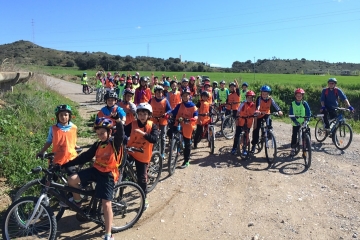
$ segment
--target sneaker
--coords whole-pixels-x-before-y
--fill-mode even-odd
[[[231,150],[231,154],[234,155],[236,154],[237,150],[238,149],[234,148]]]
[[[252,145],[251,150],[252,153],[254,153],[256,149],[256,146],[254,145]]]
[[[187,168],[189,166],[189,162],[185,162],[179,167],[182,169]]]
[[[69,201],[72,202],[74,202],[75,205],[80,208],[82,203],[81,201],[79,202],[75,202],[72,196],[70,199],[69,197]],[[61,207],[68,208],[68,205],[65,203],[61,201],[59,204]]]
[[[113,235],[108,236],[110,235],[105,235],[104,240],[114,240],[114,239]]]
[[[197,145],[194,144],[193,149],[197,149]]]
[[[247,154],[249,153],[245,150],[244,149],[242,155],[245,156],[249,155]]]
[[[295,152],[296,152],[295,148],[292,148],[290,154],[290,156],[295,156]]]
[[[144,210],[145,211],[148,209],[149,205],[149,203],[147,199],[145,199],[145,203]]]

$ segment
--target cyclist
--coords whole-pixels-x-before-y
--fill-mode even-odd
[[[226,110],[225,115],[229,115],[232,114],[234,118],[235,116],[236,118],[237,111],[240,105],[240,93],[238,83],[236,79],[232,82],[229,84],[229,90],[230,88],[229,94],[227,98],[226,103],[230,105],[226,105]],[[231,105],[229,104],[232,103]]]
[[[189,80],[187,78],[183,78],[181,82],[181,85],[179,89],[180,90],[180,94],[187,89],[191,90],[189,88]],[[191,92],[190,93],[191,95]]]
[[[163,84],[164,91],[163,92],[164,98],[165,96],[168,100],[169,102],[168,95],[169,90],[168,92],[170,85],[171,84],[167,81],[164,81]]]
[[[101,118],[105,117],[111,119],[112,121],[115,126],[115,122],[123,121],[121,122],[125,123],[126,119],[126,115],[123,109],[116,104],[118,100],[118,97],[116,93],[112,91],[109,92],[104,95],[104,98],[106,102],[106,106],[105,106],[98,112],[97,117],[97,118]]]
[[[148,84],[148,78],[146,77],[141,77],[140,80],[140,85],[135,91],[135,102],[133,102],[137,105],[141,103],[146,103],[150,100],[152,96],[151,95],[151,91],[147,84]]]
[[[241,102],[245,102],[246,100],[246,94],[248,90],[247,91],[248,85],[245,81],[242,85],[242,90],[240,92],[240,100]]]
[[[96,77],[96,85],[97,93],[98,95],[104,86],[103,82],[102,75],[101,73],[98,73]]]
[[[220,83],[220,88],[218,92],[218,102],[223,104],[226,103],[229,93],[229,92],[228,88],[225,88],[225,84],[226,84],[224,80],[223,79]]]
[[[191,119],[190,122],[181,121],[182,132],[185,146],[184,151],[184,162],[180,168],[185,168],[189,166],[189,163],[191,151],[191,141],[192,133],[195,127],[195,120],[197,120],[198,116],[197,108],[194,103],[190,101],[190,95],[191,93],[189,89],[185,89],[181,95],[182,99],[182,103],[178,104],[172,111],[169,115],[174,116],[176,120],[173,129],[169,133],[170,137],[172,134],[172,132],[177,132],[178,121],[180,117],[187,119]]]
[[[198,107],[198,112],[199,116],[197,121],[197,125],[195,134],[194,139],[194,149],[196,149],[199,142],[200,142],[202,134],[203,134],[204,127],[205,125],[210,123],[210,111],[211,105],[209,101],[210,96],[209,92],[205,91],[204,90],[201,94],[201,99],[196,105],[197,109]]]
[[[191,97],[195,97],[193,96],[197,93],[197,89],[195,81],[195,77],[193,76],[191,76],[189,80],[189,82],[188,86],[190,90],[191,94]]]
[[[164,88],[161,86],[155,86],[154,90],[155,92],[155,96],[150,99],[149,102],[153,110],[153,116],[159,117],[164,116],[158,120],[159,119],[153,118],[151,119],[154,123],[158,125],[160,130],[161,148],[160,152],[163,158],[164,158],[165,146],[167,127],[168,122],[166,117],[171,111],[172,110],[168,101],[163,95]]]
[[[172,91],[168,92],[168,100],[170,104],[172,110],[173,109],[180,103],[181,103],[181,95],[179,90],[178,92],[177,84],[176,80],[172,80],[170,84],[171,84],[171,87]]]
[[[122,121],[116,123],[116,133],[114,133],[112,138],[113,123],[110,119],[104,118],[97,118],[94,124],[94,129],[100,141],[95,142],[87,151],[83,153],[73,160],[64,165],[66,167],[70,167],[76,165],[83,164],[90,161],[95,157],[95,161],[92,167],[82,170],[68,178],[68,185],[75,188],[79,188],[87,185],[89,181],[96,182],[95,191],[95,197],[102,199],[102,207],[104,215],[105,229],[105,240],[115,240],[111,234],[111,230],[113,218],[112,205],[113,193],[115,184],[119,179],[119,172],[118,167],[120,166],[123,156],[123,150],[122,146],[124,134]],[[81,196],[74,192],[72,201],[79,207],[81,207]],[[64,202],[62,206],[66,207]]]
[[[254,102],[255,94],[253,91],[248,91],[246,94],[246,102],[241,103],[237,111],[237,116],[244,117],[254,116],[256,110],[256,106]],[[236,154],[237,149],[239,142],[239,137],[245,124],[245,119],[241,118],[239,118],[237,122],[236,130],[234,138],[233,147],[231,152],[232,154]],[[247,125],[246,127],[250,129],[253,123],[253,118],[249,118],[248,120],[247,118]],[[246,150],[246,144],[243,144],[243,155],[245,156],[248,154]]]
[[[263,85],[260,89],[261,94],[260,95],[256,100],[256,108],[259,112],[263,113],[267,113],[265,114],[259,114],[257,117],[257,121],[256,128],[253,129],[252,138],[252,146],[251,151],[254,152],[257,144],[259,140],[259,133],[261,125],[261,122],[264,118],[265,120],[269,119],[269,123],[268,128],[270,131],[272,128],[272,122],[270,116],[266,114],[270,114],[270,109],[272,105],[276,110],[281,117],[283,114],[280,108],[276,103],[274,99],[270,96],[271,89],[268,85]]]
[[[125,126],[134,121],[136,118],[135,113],[136,115],[136,106],[132,101],[133,95],[134,97],[135,92],[134,90],[130,88],[126,88],[124,91],[123,101],[122,99],[118,104],[124,111],[126,113],[126,117]]]
[[[218,83],[217,81],[213,81],[212,86],[213,84],[212,91],[212,99],[214,103],[217,103],[218,96],[219,92]]]
[[[107,93],[114,89],[114,80],[111,76],[111,73],[109,72],[108,71],[107,76],[104,81],[105,87],[105,89]]]
[[[135,161],[136,171],[139,185],[145,193],[145,210],[150,206],[146,197],[147,195],[147,170],[151,159],[152,153],[153,144],[157,142],[158,136],[158,131],[157,127],[150,119],[153,111],[151,105],[147,103],[140,103],[137,107],[136,114],[137,112],[138,119],[129,124],[124,128],[126,136],[130,137],[127,144],[128,147],[134,147],[139,149],[143,149],[143,153],[137,152],[127,152]]]
[[[329,78],[328,81],[328,87],[323,89],[321,95],[321,108],[320,113],[321,111],[324,115],[324,121],[325,127],[328,132],[330,131],[329,126],[329,121],[328,114],[330,117],[330,119],[336,118],[337,116],[335,108],[338,107],[338,98],[343,101],[347,104],[348,108],[351,112],[354,112],[354,109],[350,104],[346,96],[342,90],[336,87],[337,82],[336,78]]]
[[[200,92],[208,92],[209,94],[208,102],[211,104],[212,104],[213,97],[210,84],[210,81],[205,80],[203,86],[203,90]]]
[[[81,79],[81,83],[83,87],[83,93],[85,93],[89,91],[88,86],[88,81],[87,74],[88,73],[84,72],[82,77]]]
[[[120,100],[122,100],[124,95],[125,85],[125,80],[122,76],[119,80],[119,83],[117,87],[117,93],[120,98]]]
[[[53,144],[52,152],[55,153],[54,159],[54,163],[60,165],[64,164],[70,160],[74,159],[77,155],[75,148],[79,148],[76,144],[77,140],[77,126],[71,122],[72,112],[70,105],[60,105],[55,108],[56,124],[49,128],[48,136],[46,142],[43,147],[36,156],[43,156],[45,151]],[[73,167],[66,169],[67,174],[69,175],[74,174],[75,170]]]
[[[132,83],[134,89],[136,90],[139,86],[140,87],[139,81],[139,77],[137,75],[133,75],[135,76],[132,76],[132,81],[133,85]]]
[[[289,115],[304,116],[310,116],[311,114],[310,108],[307,102],[303,100],[303,99],[305,92],[302,88],[297,88],[294,92],[295,100],[291,103],[289,113]],[[302,123],[309,120],[310,119],[304,118],[298,118],[292,117],[294,118],[291,118],[293,126],[292,129],[291,147],[291,151],[290,155],[293,156],[295,155],[295,151],[297,140],[297,135]]]

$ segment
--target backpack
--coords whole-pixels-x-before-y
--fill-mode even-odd
[[[334,93],[336,97],[337,99],[338,97],[338,89],[336,86],[334,89]],[[325,97],[327,97],[329,90],[329,88],[326,88],[325,91],[324,95],[325,93]]]

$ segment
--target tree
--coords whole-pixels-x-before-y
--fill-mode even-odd
[[[75,66],[75,62],[72,60],[68,60],[66,63],[65,67],[74,67]]]

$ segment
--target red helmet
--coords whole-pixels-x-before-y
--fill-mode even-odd
[[[301,88],[297,88],[294,92],[294,94],[300,93],[304,95],[305,93],[305,91]]]
[[[129,79],[125,82],[127,83],[131,83],[132,84],[133,83],[131,79]]]
[[[195,82],[195,77],[193,76],[191,76],[189,80],[191,81],[194,80]]]
[[[111,76],[111,72],[108,72],[107,75],[110,76]]]
[[[246,94],[246,98],[248,96],[255,96],[256,95],[255,92],[250,90],[250,92],[249,90]]]

